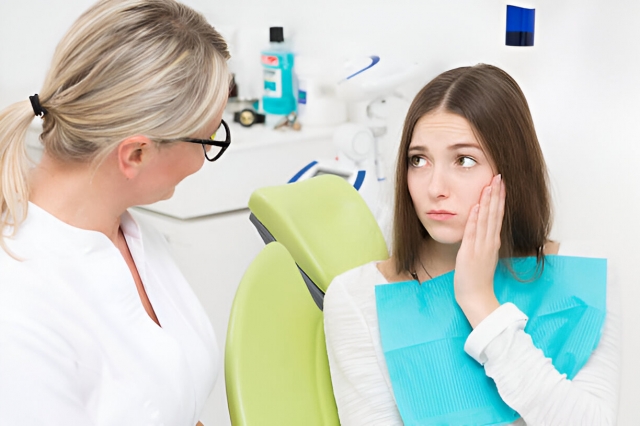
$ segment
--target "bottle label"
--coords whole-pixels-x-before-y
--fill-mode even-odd
[[[306,99],[307,97],[307,92],[303,90],[299,90],[298,93],[298,103],[306,105],[307,101]]]
[[[278,56],[272,55],[261,55],[261,60],[263,64],[269,66],[278,67],[280,64]]]
[[[263,73],[264,77],[264,96],[267,97],[279,98],[282,97],[282,69],[277,69],[265,68]]]

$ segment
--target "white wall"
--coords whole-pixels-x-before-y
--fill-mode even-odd
[[[640,336],[634,332],[634,325],[640,322],[640,280],[635,270],[636,262],[640,257],[640,227],[637,222],[640,215],[640,119],[640,49],[637,45],[637,24],[640,20],[640,2],[617,0],[545,0],[510,3],[536,8],[535,48],[504,47],[505,1],[491,0],[423,1],[276,0],[191,0],[187,3],[204,12],[211,22],[231,37],[233,60],[231,65],[240,75],[239,87],[252,92],[260,83],[248,79],[259,75],[258,58],[252,57],[266,42],[269,25],[283,25],[297,52],[312,55],[348,56],[358,54],[398,55],[417,59],[426,66],[423,82],[450,67],[483,62],[498,65],[512,74],[521,85],[528,99],[552,177],[556,210],[556,221],[553,235],[560,240],[577,239],[592,240],[606,249],[615,265],[621,287],[624,326],[623,335],[622,389],[619,425],[637,424],[640,413],[640,370],[633,360],[640,358]],[[2,0],[0,4],[0,107],[38,92],[56,42],[75,17],[92,2],[87,0],[46,1],[32,0],[13,2]]]

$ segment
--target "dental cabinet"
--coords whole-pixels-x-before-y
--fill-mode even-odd
[[[234,123],[229,123],[231,138],[231,145],[220,159],[212,163],[207,161],[199,171],[183,180],[177,187],[173,198],[142,207],[146,209],[181,219],[187,219],[245,209],[251,193],[257,188],[265,186],[284,184],[304,165],[317,158],[334,157],[336,153],[332,143],[333,127],[306,127],[299,131],[290,129],[274,130],[258,125],[246,128]]]

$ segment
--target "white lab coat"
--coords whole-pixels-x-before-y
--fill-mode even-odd
[[[130,271],[120,252],[104,234],[71,227],[30,202],[27,220],[21,225],[15,239],[7,240],[10,249],[24,260],[18,262],[0,249],[0,425],[164,425],[168,426],[195,425],[218,374],[220,354],[212,327],[201,305],[170,256],[166,241],[159,233],[136,221],[126,212],[121,219],[121,226],[147,294],[160,323],[161,328],[150,318],[143,307]]]

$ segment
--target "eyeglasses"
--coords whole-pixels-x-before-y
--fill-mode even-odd
[[[227,123],[223,120],[221,120],[221,125],[213,135],[208,139],[186,138],[173,139],[176,141],[182,141],[192,143],[197,143],[202,145],[206,159],[211,162],[215,161],[220,158],[229,146],[231,141],[230,138],[230,131]],[[207,146],[211,147],[207,152]]]

